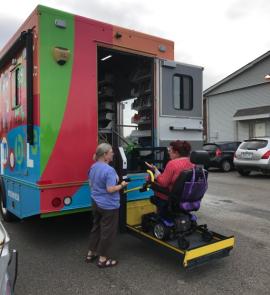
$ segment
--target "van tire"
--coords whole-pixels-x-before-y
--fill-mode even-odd
[[[7,222],[12,222],[17,220],[17,217],[10,212],[6,209],[6,194],[4,184],[2,178],[0,180],[0,213],[3,220]]]

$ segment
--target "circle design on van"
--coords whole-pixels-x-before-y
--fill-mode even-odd
[[[11,169],[13,169],[15,165],[15,156],[13,151],[11,151],[10,154],[9,158],[9,162]]]

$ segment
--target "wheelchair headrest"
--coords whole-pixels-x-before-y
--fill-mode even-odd
[[[195,164],[203,165],[207,165],[210,159],[209,156],[208,152],[203,150],[198,150],[196,151],[192,151],[190,155],[190,161]]]

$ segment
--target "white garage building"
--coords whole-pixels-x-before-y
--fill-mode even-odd
[[[204,108],[206,136],[206,140],[209,142],[234,141],[241,141],[253,137],[270,136],[270,78],[270,62],[270,51],[261,56],[204,91]]]

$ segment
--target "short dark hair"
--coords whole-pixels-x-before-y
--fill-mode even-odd
[[[177,152],[182,156],[189,156],[191,150],[191,146],[189,142],[185,141],[175,140],[177,141],[174,141],[170,142],[170,146],[172,147],[173,151]]]

